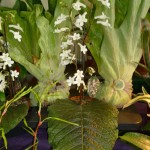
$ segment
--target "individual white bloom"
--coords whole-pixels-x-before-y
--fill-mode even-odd
[[[71,36],[70,36],[74,41],[79,40],[81,38],[80,34],[75,33]]]
[[[66,28],[62,28],[58,29],[58,28],[54,30],[54,33],[59,33],[64,32],[70,29],[68,28],[64,27]]]
[[[72,86],[70,85],[74,84],[74,77],[69,77],[67,80],[68,86]]]
[[[11,60],[11,58],[7,59],[4,63],[4,66],[9,65],[8,66],[10,67],[13,66],[11,65],[15,63],[13,62],[15,61]],[[3,67],[3,69],[4,68],[6,67]]]
[[[11,70],[11,76],[14,82],[14,78],[17,78],[19,76],[19,72],[16,70]]]
[[[67,16],[68,17],[70,16],[62,14],[59,16],[58,17],[54,23],[55,26],[61,23],[66,20]]]
[[[68,46],[66,42],[62,42],[60,46],[62,50],[63,49],[66,49]]]
[[[61,60],[61,64],[63,65],[67,65],[71,63],[72,63],[75,58],[74,59],[74,54],[72,54],[70,49],[68,50],[62,50],[64,51],[60,54]]]
[[[0,91],[4,92],[4,90],[6,86],[5,76],[0,72]]]
[[[81,6],[82,7],[86,8],[86,5],[85,5],[78,0],[77,2],[76,0],[76,2],[72,4],[73,8],[78,11],[81,10]]]
[[[83,45],[79,43],[78,44],[80,47],[81,52],[83,52],[83,54],[86,54],[87,50],[86,45]]]
[[[0,59],[2,59],[2,61],[8,61],[6,60],[10,59],[9,54],[7,53],[2,53],[2,56],[1,54]]]
[[[87,22],[87,20],[85,16],[86,16],[87,12],[86,12],[83,14],[78,16],[78,18],[77,18],[75,23],[74,23],[76,27],[80,29],[81,31],[82,29],[82,28],[85,22]]]
[[[70,48],[69,50],[63,50],[63,51],[60,55],[62,59],[64,59],[68,57],[69,57],[69,55],[71,52]]]
[[[5,54],[4,52],[2,56],[0,56],[1,59],[3,59],[1,60],[5,62],[1,63],[0,64],[0,68],[3,68],[5,71],[7,64],[10,68],[14,62],[12,59],[11,61],[11,59],[8,55],[8,53]]]
[[[66,44],[69,45],[73,45],[72,39],[67,39]]]
[[[108,19],[105,21],[97,21],[97,24],[102,24],[102,25],[107,27],[111,27],[111,25],[108,21]]]
[[[109,17],[107,17],[104,13],[103,11],[102,14],[98,16],[93,17],[96,19],[109,19]]]
[[[74,82],[74,85],[75,83],[78,87],[84,83],[84,81],[80,78],[76,78]]]
[[[77,70],[77,73],[75,73],[74,78],[75,78],[74,83],[75,84],[79,87],[80,85],[84,85],[82,86],[86,87],[85,84],[83,80],[84,74],[83,76],[83,71]]]
[[[83,78],[84,77],[83,72],[82,70],[77,70],[76,74],[75,72],[75,77],[78,78]]]
[[[67,41],[66,42],[62,42],[60,46],[62,49],[66,49],[68,46],[73,45],[72,39],[67,39]]]
[[[69,79],[67,79],[67,82],[69,86],[74,85],[72,84],[77,85],[78,88],[80,85],[83,85],[84,89],[86,88],[84,81],[82,80],[83,76],[84,78],[83,71],[77,70],[77,74],[76,72],[73,77],[69,77]]]
[[[13,28],[19,30],[23,32],[23,30],[20,25],[21,24],[16,24],[18,25],[9,25],[9,28]]]
[[[105,6],[109,8],[110,8],[110,4],[109,0],[97,0],[99,1]]]
[[[14,62],[15,61],[10,60],[12,59],[10,58],[8,53],[4,53],[0,56],[0,60],[1,58],[3,62],[4,61],[3,65],[3,69],[7,68],[6,67],[7,64],[10,68]]]
[[[20,31],[16,32],[12,30],[9,30],[10,32],[14,34],[14,38],[18,40],[20,43],[21,41],[21,39],[22,37],[19,32]]]

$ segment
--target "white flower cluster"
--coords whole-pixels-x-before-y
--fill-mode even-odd
[[[96,21],[97,19],[97,24],[100,24],[107,27],[111,27],[111,25],[108,20],[110,18],[108,17],[104,14],[104,13],[103,11],[102,14],[98,16],[95,16]],[[110,4],[109,0],[97,0],[100,1],[102,4],[103,5],[107,7],[110,8]]]
[[[77,71],[74,75],[73,77],[69,77],[69,79],[67,79],[67,82],[69,86],[73,85],[77,85],[77,87],[80,87],[80,85],[83,85],[84,89],[86,89],[85,82],[84,84],[83,77],[84,79],[83,71],[77,70]]]
[[[86,5],[80,2],[80,0],[78,0],[72,4],[72,10],[78,13],[77,14],[73,19],[72,17],[72,13],[70,13],[71,15],[59,14],[61,15],[57,17],[54,23],[54,27],[55,27],[54,33],[62,33],[62,36],[64,32],[65,33],[62,39],[62,43],[61,43],[60,47],[62,50],[61,54],[60,52],[61,61],[61,65],[67,65],[71,63],[75,62],[76,58],[74,52],[77,46],[83,54],[86,54],[87,50],[87,48],[83,41],[83,36],[84,28],[83,28],[85,24],[88,21],[86,17],[87,13],[86,11],[82,11],[82,9],[86,8]],[[85,84],[83,80],[84,74],[83,76],[83,71],[77,70],[77,72],[73,77],[69,77],[69,78],[67,81],[69,86],[76,84],[78,88],[81,84],[84,86],[85,89]],[[98,16],[97,16],[93,19],[96,19],[98,24],[102,24],[104,26],[111,27],[110,23],[108,21],[109,17],[107,17],[102,11],[102,14]],[[66,26],[65,27],[61,27],[62,23],[67,20],[68,18],[70,22],[71,21],[72,27],[72,29]],[[110,8],[110,4],[109,0],[97,0],[100,1],[102,5],[107,6],[105,7]]]
[[[9,25],[9,29],[10,27],[9,32],[13,33],[14,37],[14,39],[19,40],[17,41],[21,42],[22,36],[21,36],[19,31],[22,31],[23,33],[23,30],[20,26],[19,24],[15,25]],[[15,30],[14,31],[14,29],[15,29]],[[15,31],[16,30],[18,31]]]
[[[6,70],[6,66],[11,67],[12,65],[13,63],[14,65],[14,61],[10,58],[8,53],[2,53],[2,55],[0,57],[0,69],[5,70]],[[2,91],[3,92],[6,86],[5,76],[7,76],[7,75],[2,73],[2,70],[0,73],[0,91]],[[12,79],[14,82],[14,78],[17,78],[19,74],[19,72],[15,70],[10,70]]]
[[[105,6],[109,8],[110,8],[110,4],[109,0],[97,0],[99,1]]]
[[[61,64],[63,65],[67,65],[71,63],[76,60],[75,55],[72,50],[74,46],[75,41],[77,41],[81,39],[81,35],[78,33],[74,33],[72,34],[67,35],[69,36],[64,36],[64,37],[60,46],[62,50],[62,53],[60,54],[61,60]],[[65,32],[68,30],[69,31],[71,30],[67,27],[58,28],[57,26],[63,22],[67,20],[66,19],[70,17],[70,16],[64,14],[60,14],[60,17],[59,15],[54,23],[54,26],[57,27],[54,31],[54,33],[58,33]],[[87,20],[86,17],[85,17],[87,13],[85,12],[83,15],[79,14],[74,23],[75,27],[80,28],[78,29],[83,30],[84,23],[88,21]],[[86,5],[82,4],[79,0],[72,4],[72,8],[76,10],[77,11],[81,10],[82,6],[84,8],[86,8]],[[80,48],[81,52],[83,52],[83,54],[86,54],[87,50],[86,46],[78,42],[78,44],[77,44]]]
[[[54,33],[60,33],[68,31],[67,37],[66,35],[62,38],[62,42],[60,46],[62,50],[61,54],[60,52],[61,61],[61,65],[67,65],[71,63],[75,62],[76,59],[74,50],[75,52],[76,47],[79,47],[81,52],[84,54],[86,54],[87,50],[86,45],[82,44],[81,45],[82,38],[80,33],[82,33],[84,24],[88,21],[87,20],[86,16],[87,12],[85,12],[82,14],[81,15],[79,11],[83,8],[86,8],[86,5],[85,5],[78,0],[76,2],[72,4],[72,9],[76,11],[78,15],[74,18],[72,23],[73,25],[72,30],[77,32],[69,33],[72,31],[67,27],[58,28],[59,25],[67,19],[69,18],[71,21],[71,17],[67,15],[63,14],[60,14],[60,17],[59,15],[54,23],[55,28]],[[69,79],[67,81],[69,86],[73,85],[71,84],[75,84],[79,87],[82,83],[82,85],[86,85],[85,84],[83,80],[83,71],[77,70],[77,73],[75,73],[74,77],[69,77]],[[76,28],[78,29],[75,29]]]

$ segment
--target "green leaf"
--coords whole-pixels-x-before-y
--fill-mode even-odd
[[[112,149],[116,140],[118,136],[118,132],[117,128],[118,124],[118,120],[117,118],[118,112],[116,108],[111,105],[95,100],[87,104],[79,105],[72,101],[68,100],[58,100],[52,105],[48,108],[49,115],[47,116],[60,118],[66,120],[70,122],[79,124],[79,126],[75,126],[70,124],[55,120],[49,120],[48,123],[48,127],[49,141],[52,145],[55,150],[60,150],[58,149],[67,150],[71,149],[73,150],[94,149],[98,150],[103,149]]]
[[[120,136],[121,139],[126,141],[136,146],[136,147],[140,147],[138,148],[145,150],[149,150],[150,148],[150,136],[139,133],[131,132],[127,132],[129,133],[126,133],[122,136]]]
[[[3,102],[6,100],[5,93],[0,91],[0,101]]]
[[[118,16],[122,15],[121,22],[123,22],[115,27],[116,22],[118,15],[116,15],[115,11],[117,8],[116,6],[120,4],[115,4],[116,0],[112,0],[110,9],[104,9],[104,13],[110,17],[109,21],[111,25],[111,28],[102,26],[101,24],[97,25],[95,20],[93,20],[89,34],[90,42],[88,45],[88,47],[92,54],[96,62],[98,69],[99,74],[103,77],[105,81],[104,85],[101,90],[105,91],[106,96],[105,100],[112,103],[119,107],[130,100],[132,93],[131,82],[133,73],[137,67],[137,63],[141,60],[142,52],[140,41],[141,33],[141,19],[145,17],[149,9],[150,5],[149,0],[129,0],[123,3],[128,7],[125,7],[126,11],[125,13],[123,9],[123,12]],[[124,88],[120,89],[115,89],[114,84],[117,80],[122,80],[125,84]],[[98,3],[96,5],[95,15],[100,15],[99,12],[101,12],[101,7]],[[107,91],[106,88],[110,88]],[[121,10],[120,8],[119,6],[119,10]]]
[[[3,116],[2,121],[0,125],[0,128],[3,128],[5,133],[5,134],[15,127],[15,126],[19,124],[22,119],[27,115],[28,111],[28,106],[25,104],[19,104],[21,105],[13,106],[9,107],[5,115]]]

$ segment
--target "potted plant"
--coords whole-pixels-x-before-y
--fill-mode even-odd
[[[118,137],[118,107],[123,107],[127,102],[131,100],[132,90],[132,75],[136,68],[142,54],[140,46],[140,27],[141,19],[144,18],[150,6],[149,0],[127,1],[112,0],[108,1],[102,0],[85,0],[81,1],[67,0],[57,0],[54,5],[52,13],[43,11],[42,5],[31,5],[26,0],[27,10],[18,13],[14,10],[1,11],[1,15],[4,20],[5,24],[7,38],[10,45],[9,50],[10,56],[17,62],[24,66],[31,74],[37,78],[39,85],[35,90],[39,96],[43,105],[53,102],[48,108],[48,117],[53,117],[60,118],[79,125],[79,126],[72,125],[65,122],[58,122],[58,120],[48,120],[48,126],[49,142],[52,144],[54,149],[113,149],[114,144]],[[84,96],[86,85],[83,79],[85,71],[78,68],[75,52],[80,50],[83,59],[87,51],[87,46],[93,56],[97,65],[99,74],[103,77],[105,83],[100,83],[98,77],[91,78],[88,85],[88,94],[94,98],[90,99]],[[80,98],[77,102],[72,101],[68,98],[69,90],[68,86],[75,85],[79,89]],[[70,63],[74,63],[77,69],[75,74],[66,80],[65,73],[65,66]],[[33,105],[35,97],[31,96]],[[122,11],[121,5],[125,6]],[[49,88],[51,84],[55,87]],[[44,95],[44,89],[47,89]],[[55,84],[57,80],[58,84]]]

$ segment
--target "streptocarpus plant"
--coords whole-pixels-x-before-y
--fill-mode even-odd
[[[64,73],[65,67],[60,65],[60,54],[61,50],[60,48],[61,36],[55,35],[53,27],[53,16],[47,12],[44,15],[42,5],[34,5],[25,11],[20,11],[18,14],[16,10],[5,10],[0,12],[2,23],[5,22],[8,44],[9,42],[9,53],[12,58],[17,62],[24,66],[27,70],[29,72],[37,79],[40,86],[37,90],[40,93],[48,86],[56,81],[60,81],[49,93],[43,103],[44,104],[59,98],[64,98],[68,97],[69,92],[68,87],[65,81],[65,75]],[[36,100],[31,103],[36,106]]]
[[[141,55],[139,52],[138,45],[140,40],[139,36],[141,32],[135,33],[135,29],[139,29],[140,20],[146,13],[150,4],[145,0],[132,1],[128,0],[124,2],[125,6],[125,12],[123,11],[123,17],[114,25],[116,18],[121,16],[115,13],[116,2],[121,2],[118,0],[90,0],[92,1],[84,0],[81,1],[77,0],[57,0],[56,7],[54,13],[54,17],[47,19],[42,16],[39,16],[36,21],[39,31],[42,36],[39,40],[40,47],[45,47],[41,51],[41,59],[34,58],[34,63],[29,63],[22,57],[18,60],[29,69],[27,70],[32,72],[40,67],[41,71],[36,75],[42,77],[41,74],[46,71],[45,61],[47,52],[50,54],[48,58],[53,61],[49,61],[53,64],[56,61],[52,58],[59,58],[59,63],[67,64],[73,61],[74,55],[70,54],[75,48],[72,43],[73,40],[68,39],[68,37],[72,39],[80,36],[72,36],[78,31],[82,37],[81,43],[76,43],[81,49],[83,53],[87,51],[85,44],[88,42],[88,46],[98,65],[99,72],[105,80],[103,87],[105,89],[101,94],[100,98],[104,98],[108,103],[99,100],[88,101],[90,100],[85,98],[86,103],[79,103],[77,104],[67,99],[57,100],[55,103],[48,107],[49,117],[54,117],[61,118],[80,125],[78,127],[58,122],[57,120],[49,121],[48,126],[49,142],[52,144],[54,149],[99,149],[113,149],[114,144],[118,136],[118,128],[117,130],[118,122],[118,112],[117,108],[109,103],[113,99],[115,105],[120,106],[125,103],[120,103],[120,97],[122,102],[126,97],[128,100],[128,94],[125,93],[125,97],[122,98],[119,94],[123,94],[128,89],[131,96],[130,86],[129,82],[129,87],[125,89],[126,83],[123,81],[130,82],[132,73],[135,68],[134,63],[139,60]],[[84,85],[83,78],[83,73],[80,69],[75,75],[67,80],[70,86],[72,84],[80,85]],[[21,53],[15,48],[13,49],[19,53],[12,54],[13,57]],[[130,71],[125,69],[125,65],[129,65]],[[31,64],[38,67],[31,69]],[[118,96],[115,103],[116,92]],[[53,71],[50,77],[54,77]],[[53,49],[53,46],[59,49]],[[59,66],[54,64],[55,68]],[[45,94],[44,99],[48,97]],[[91,6],[88,8],[88,3]],[[56,39],[59,39],[56,44]],[[97,24],[95,23],[98,18]],[[64,37],[66,34],[66,40]],[[130,58],[130,53],[132,57]],[[137,53],[137,58],[135,59]]]
[[[92,16],[93,20],[91,22],[91,26],[89,34],[89,40],[88,47],[92,54],[96,62],[98,69],[99,74],[103,77],[104,83],[100,84],[97,94],[94,94],[96,98],[103,100],[116,106],[121,107],[129,101],[131,100],[132,90],[132,76],[142,55],[141,42],[141,21],[146,15],[150,6],[150,0],[131,0],[133,1],[128,0],[123,2],[116,0],[111,0],[110,3],[111,7],[103,9],[103,12],[111,18],[107,18],[110,22],[111,28],[106,27],[96,23],[99,23],[97,19],[98,17],[94,19],[94,16]],[[102,6],[98,5],[98,1],[92,0],[95,8],[93,12],[94,15],[100,15],[99,18],[102,17],[99,10],[102,10]],[[124,4],[124,11],[121,15],[121,20],[119,16],[115,11],[117,10],[115,8],[117,3]],[[119,7],[116,8],[119,9]]]

